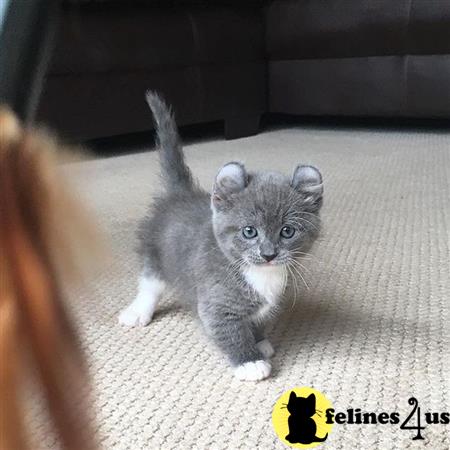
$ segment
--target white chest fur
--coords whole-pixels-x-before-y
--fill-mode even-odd
[[[286,278],[285,277],[285,273],[282,266],[249,266],[243,273],[247,282],[259,295],[265,299],[267,303],[260,308],[255,315],[255,319],[262,319],[269,313],[271,309],[277,305],[284,290]]]

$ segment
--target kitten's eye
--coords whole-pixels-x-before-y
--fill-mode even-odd
[[[281,237],[285,238],[287,239],[292,238],[295,233],[295,228],[291,226],[287,225],[283,227],[280,232]]]
[[[247,239],[251,239],[255,238],[258,234],[256,228],[252,226],[247,226],[242,229],[243,236]]]

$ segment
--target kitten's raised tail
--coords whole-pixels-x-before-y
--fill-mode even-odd
[[[170,107],[168,107],[164,100],[154,91],[147,91],[146,96],[147,103],[152,111],[154,118],[157,136],[162,174],[162,178],[167,191],[191,191],[195,189],[196,183],[193,178],[190,170],[185,163],[181,143],[173,114]]]

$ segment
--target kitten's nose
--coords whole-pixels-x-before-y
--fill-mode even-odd
[[[261,257],[265,259],[268,262],[272,261],[277,255],[277,253],[269,254],[265,254],[261,253]]]

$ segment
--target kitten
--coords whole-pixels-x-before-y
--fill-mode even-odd
[[[148,92],[146,98],[155,118],[163,183],[166,191],[154,200],[150,214],[141,223],[138,234],[143,265],[137,297],[120,315],[119,322],[129,326],[146,325],[151,321],[157,302],[166,286],[177,287],[182,290],[184,300],[192,305],[197,312],[207,334],[227,356],[238,378],[244,380],[259,380],[268,377],[271,371],[270,358],[275,352],[264,334],[264,326],[278,312],[282,296],[290,276],[298,273],[298,260],[310,247],[318,233],[320,222],[318,215],[322,202],[322,177],[315,167],[299,165],[291,178],[275,172],[248,172],[240,162],[231,162],[223,166],[216,175],[212,194],[208,194],[198,186],[185,162],[174,118],[164,101],[155,93]]]

